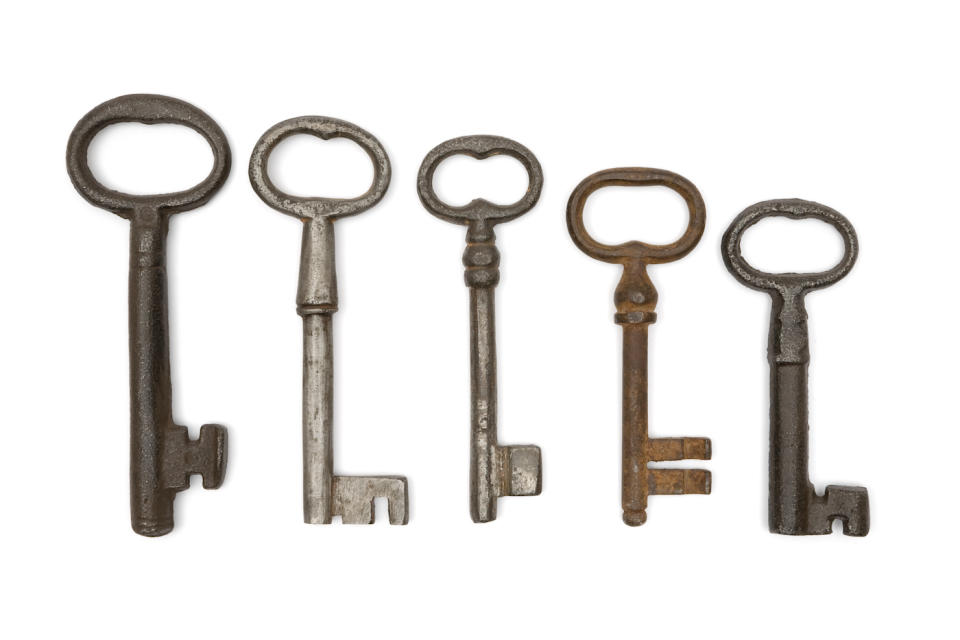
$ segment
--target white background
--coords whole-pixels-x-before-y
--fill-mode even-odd
[[[294,638],[732,637],[947,637],[956,634],[956,417],[958,178],[957,16],[949,3],[589,2],[287,3],[126,2],[17,3],[3,10],[2,186],[0,359],[0,635],[6,638]],[[204,421],[226,424],[230,439],[227,480],[219,491],[203,491],[198,480],[176,500],[176,531],[161,539],[140,538],[128,526],[127,222],[80,199],[67,179],[63,156],[70,129],[89,109],[112,97],[137,91],[177,96],[207,111],[226,130],[235,156],[231,178],[211,204],[172,221],[169,250],[175,417],[194,433]],[[394,181],[377,208],[336,224],[341,303],[336,324],[336,467],[341,474],[406,474],[412,492],[410,525],[318,526],[302,525],[300,483],[300,321],[294,310],[301,225],[265,206],[251,190],[245,171],[253,143],[274,122],[306,113],[345,118],[378,136],[391,156]],[[775,536],[766,531],[768,297],[735,282],[720,262],[719,237],[735,215],[755,201],[788,197],[815,199],[847,215],[860,234],[861,258],[845,281],[810,296],[812,478],[816,484],[861,484],[871,491],[872,530],[867,538]],[[563,221],[568,194],[590,172],[620,165],[675,170],[698,185],[709,209],[704,239],[688,258],[650,270],[661,297],[651,336],[651,434],[709,436],[714,448],[712,496],[652,497],[646,526],[629,529],[620,520],[620,331],[611,318],[619,267],[591,260],[572,246]],[[535,210],[497,229],[503,276],[497,291],[501,442],[542,446],[545,489],[540,497],[501,499],[496,523],[473,525],[468,512],[468,315],[460,261],[465,230],[428,215],[415,194],[415,174],[425,153],[447,138],[476,133],[507,135],[532,149],[543,165],[546,186]],[[204,177],[211,157],[201,137],[176,126],[123,125],[105,131],[91,149],[91,163],[105,184],[141,193],[186,188]],[[365,156],[349,143],[294,139],[278,150],[270,170],[280,185],[302,194],[348,196],[363,192],[372,174]],[[587,225],[602,239],[668,241],[682,233],[685,212],[679,198],[657,190],[611,190],[591,198]],[[761,225],[745,239],[746,253],[758,267],[792,270],[829,267],[840,255],[839,238],[823,224],[780,222]],[[456,204],[480,195],[508,203],[523,194],[526,176],[515,161],[454,159],[441,168],[437,189]]]

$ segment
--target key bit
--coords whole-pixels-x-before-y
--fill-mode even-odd
[[[705,208],[701,195],[693,184],[681,176],[664,170],[644,168],[624,168],[600,171],[584,179],[572,193],[567,206],[568,230],[575,244],[590,257],[623,266],[623,274],[614,294],[616,308],[615,321],[623,329],[622,490],[623,521],[630,526],[642,525],[646,520],[647,499],[649,495],[709,494],[711,490],[711,474],[707,470],[650,468],[648,463],[693,459],[707,460],[711,458],[711,444],[708,438],[649,438],[648,433],[648,328],[656,319],[657,293],[647,273],[647,265],[671,262],[687,255],[697,244],[704,230]],[[668,245],[654,245],[633,241],[618,245],[606,245],[598,242],[587,233],[583,218],[586,201],[593,192],[607,186],[647,186],[651,185],[667,186],[683,197],[689,208],[689,225],[680,239]]]
[[[186,102],[160,95],[127,95],[105,102],[81,118],[71,134],[67,150],[67,170],[77,191],[92,204],[113,212],[131,221],[129,298],[129,325],[131,384],[131,509],[133,530],[144,536],[159,536],[170,532],[174,525],[173,501],[177,491],[188,488],[190,474],[201,474],[204,488],[213,489],[220,487],[225,472],[227,436],[223,426],[203,425],[199,440],[189,441],[186,428],[175,424],[172,417],[172,392],[170,375],[165,244],[170,216],[205,204],[220,189],[229,173],[231,158],[228,143],[222,130],[208,115]],[[106,188],[91,174],[86,153],[92,140],[104,127],[123,122],[182,124],[196,130],[208,141],[214,154],[214,166],[204,181],[189,190],[161,195],[131,195]]]
[[[311,524],[329,524],[336,515],[345,524],[370,524],[374,522],[374,499],[380,497],[387,499],[390,524],[406,524],[408,519],[408,495],[406,478],[400,476],[360,477],[334,475],[333,446],[333,354],[332,317],[338,308],[334,232],[334,220],[360,213],[377,204],[386,192],[390,179],[390,162],[380,142],[369,133],[345,121],[320,116],[305,116],[284,121],[270,128],[257,143],[250,158],[249,177],[254,190],[265,203],[278,211],[298,218],[304,223],[297,302],[297,310],[303,321],[303,479],[304,521]],[[370,156],[374,169],[373,183],[365,194],[351,199],[292,196],[281,191],[270,180],[267,170],[270,154],[283,139],[296,134],[309,134],[324,140],[343,137],[359,145]]]
[[[471,387],[471,426],[470,509],[473,522],[488,522],[496,519],[498,498],[502,496],[532,496],[541,493],[542,477],[540,448],[532,445],[506,446],[498,445],[494,291],[499,281],[499,251],[495,245],[494,226],[520,216],[532,208],[539,199],[543,181],[542,170],[535,156],[525,147],[514,141],[496,136],[476,135],[457,138],[442,143],[428,153],[420,168],[417,181],[418,194],[423,205],[431,214],[446,221],[467,226],[466,248],[463,254],[464,280],[470,291]],[[516,203],[504,207],[479,198],[461,207],[453,207],[440,200],[433,187],[434,172],[443,160],[458,153],[481,159],[503,154],[516,158],[525,168],[530,179],[526,194]]]
[[[829,286],[843,278],[852,268],[857,258],[858,242],[854,229],[848,220],[833,209],[817,203],[796,199],[764,201],[749,207],[734,219],[721,240],[724,264],[733,276],[748,287],[768,293],[772,299],[768,352],[771,374],[770,399],[769,501],[768,508],[770,532],[791,535],[815,535],[831,533],[833,520],[840,519],[845,535],[866,536],[869,530],[869,505],[867,489],[855,486],[827,486],[824,495],[819,496],[809,478],[808,370],[810,358],[805,297],[808,292]],[[791,273],[766,274],[750,266],[742,256],[740,244],[743,233],[762,219],[774,216],[796,219],[818,219],[834,227],[843,238],[844,256],[836,266],[824,272],[803,274]]]

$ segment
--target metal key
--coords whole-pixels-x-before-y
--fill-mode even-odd
[[[771,294],[772,304],[768,349],[771,373],[770,400],[769,499],[768,510],[770,532],[791,535],[815,535],[832,533],[832,520],[841,519],[845,535],[865,536],[869,529],[869,504],[867,490],[862,487],[829,485],[822,496],[817,494],[808,474],[808,380],[809,352],[807,319],[804,301],[807,292],[834,284],[848,273],[856,261],[858,250],[857,236],[850,222],[836,211],[818,203],[796,199],[764,201],[747,208],[732,222],[722,238],[722,252],[725,265],[732,275],[747,286]],[[801,219],[814,218],[830,224],[842,235],[845,254],[837,266],[823,272],[803,274],[789,273],[770,274],[754,269],[742,257],[740,244],[743,233],[762,219],[774,216]]]
[[[630,526],[642,525],[646,521],[647,495],[709,494],[711,490],[711,473],[701,469],[665,469],[649,468],[647,463],[688,459],[711,459],[711,441],[706,438],[648,438],[647,368],[648,326],[656,320],[657,293],[647,273],[647,265],[671,262],[688,254],[697,244],[704,230],[705,208],[701,195],[693,184],[681,176],[664,170],[644,168],[621,168],[601,171],[584,179],[572,193],[567,208],[568,230],[575,244],[591,258],[623,265],[623,274],[614,295],[617,312],[613,320],[623,328],[622,489],[623,521]],[[587,233],[583,218],[586,201],[593,192],[606,186],[651,186],[666,186],[685,198],[689,211],[688,227],[680,239],[668,245],[652,245],[636,241],[613,245],[600,244]]]
[[[133,530],[144,536],[161,536],[173,530],[173,504],[176,492],[189,488],[189,474],[201,474],[204,488],[217,489],[224,479],[227,437],[224,427],[214,424],[202,425],[198,441],[189,439],[187,429],[176,424],[172,417],[172,391],[170,374],[165,243],[170,215],[203,206],[221,187],[228,175],[232,158],[224,132],[208,115],[186,102],[160,95],[127,95],[105,102],[84,116],[72,131],[67,148],[67,170],[76,189],[89,203],[113,212],[131,221],[129,296],[129,329],[131,381],[131,513]],[[215,162],[209,175],[198,185],[186,191],[157,195],[130,195],[106,188],[93,175],[88,165],[87,152],[92,139],[106,126],[123,122],[182,124],[199,132],[211,146]]]
[[[277,211],[299,218],[304,224],[296,307],[303,320],[303,487],[304,521],[311,524],[330,524],[333,516],[341,516],[343,524],[372,524],[375,518],[374,499],[387,497],[390,524],[406,524],[408,519],[407,478],[400,476],[359,477],[334,475],[333,458],[333,354],[332,319],[338,308],[334,232],[334,220],[368,210],[382,199],[390,183],[390,162],[380,142],[365,130],[345,121],[320,116],[304,116],[281,122],[269,129],[256,144],[250,159],[249,175],[252,186],[262,200]],[[292,196],[281,191],[270,180],[267,170],[270,155],[278,143],[295,134],[309,134],[325,140],[340,137],[356,142],[373,161],[374,177],[370,189],[358,198],[346,199]]]
[[[471,380],[471,428],[470,509],[473,522],[488,522],[496,519],[498,498],[502,496],[540,495],[542,483],[541,454],[539,447],[532,445],[499,445],[497,435],[497,406],[494,291],[499,281],[499,252],[495,245],[494,226],[521,216],[538,202],[543,182],[542,170],[536,158],[527,148],[512,140],[498,136],[476,135],[457,138],[442,143],[427,154],[419,170],[417,188],[422,205],[432,214],[446,221],[467,226],[467,246],[463,254],[464,278],[470,292]],[[525,168],[530,179],[526,194],[516,203],[504,207],[479,198],[461,207],[450,206],[438,198],[433,187],[434,172],[442,161],[455,154],[463,154],[478,159],[504,154],[516,158]]]

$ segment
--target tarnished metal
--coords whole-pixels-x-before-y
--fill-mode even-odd
[[[842,522],[844,535],[865,536],[869,529],[869,510],[868,491],[863,487],[829,485],[822,496],[817,494],[808,474],[808,380],[809,352],[807,318],[804,301],[807,292],[834,284],[849,272],[857,259],[858,243],[854,229],[847,219],[829,207],[809,201],[790,199],[760,202],[746,209],[732,222],[722,238],[723,260],[730,273],[748,287],[768,293],[772,299],[768,354],[771,372],[770,389],[769,503],[768,508],[770,532],[791,535],[830,534],[835,518]],[[843,238],[844,256],[836,266],[824,272],[803,274],[791,273],[770,274],[754,269],[742,257],[740,244],[743,233],[763,218],[778,216],[794,219],[818,219],[834,227]]]
[[[676,174],[664,170],[645,168],[621,168],[601,171],[584,179],[572,193],[567,206],[568,230],[575,244],[590,257],[623,266],[623,274],[614,294],[616,307],[615,322],[623,327],[622,490],[623,521],[630,526],[642,525],[646,521],[647,495],[710,494],[711,474],[707,470],[650,468],[647,463],[690,459],[708,460],[711,456],[711,441],[706,438],[648,438],[647,367],[648,325],[656,320],[657,293],[647,273],[647,265],[671,262],[688,254],[699,242],[705,223],[705,205],[699,192],[691,182]],[[652,245],[636,241],[613,245],[600,244],[587,233],[583,218],[586,201],[593,192],[606,186],[652,186],[666,186],[683,197],[689,209],[689,225],[680,239],[668,245]]]
[[[407,478],[400,476],[359,477],[334,475],[333,458],[333,355],[332,318],[338,307],[334,234],[334,220],[363,212],[379,202],[388,188],[391,173],[389,160],[380,142],[369,133],[351,123],[327,117],[305,116],[284,121],[270,128],[257,143],[250,158],[249,175],[253,188],[264,202],[278,211],[298,218],[304,223],[297,302],[297,309],[303,320],[303,487],[304,521],[311,524],[330,524],[333,516],[340,516],[344,524],[372,524],[375,518],[374,499],[387,497],[390,524],[406,524],[408,517]],[[283,139],[296,134],[309,134],[325,140],[340,137],[356,142],[373,161],[374,177],[370,189],[358,198],[346,199],[292,196],[281,191],[270,180],[267,169],[270,154]]]
[[[497,435],[497,405],[494,294],[499,280],[499,252],[495,245],[494,225],[514,219],[529,210],[538,202],[543,182],[542,170],[536,158],[527,148],[512,140],[495,136],[477,135],[457,138],[442,143],[427,154],[419,170],[417,188],[422,205],[432,214],[446,221],[467,226],[466,247],[462,260],[465,267],[464,279],[470,290],[471,378],[471,428],[470,509],[473,522],[488,522],[497,518],[497,497],[539,495],[542,483],[541,454],[539,447],[532,445],[499,445]],[[453,207],[440,200],[433,188],[434,172],[442,161],[457,153],[480,159],[502,154],[516,158],[525,168],[530,179],[526,194],[513,205],[503,206],[479,198],[462,207]]]
[[[129,300],[129,327],[131,390],[131,513],[133,530],[144,536],[161,536],[174,527],[173,504],[176,492],[189,487],[189,474],[201,474],[204,488],[213,489],[221,485],[225,472],[227,435],[222,425],[210,424],[201,426],[199,440],[190,440],[186,428],[175,423],[172,416],[172,391],[170,374],[165,243],[170,215],[203,206],[222,186],[229,172],[231,161],[229,146],[221,129],[208,115],[186,102],[160,95],[127,95],[105,102],[84,116],[72,131],[67,148],[67,170],[76,189],[89,203],[113,212],[131,221]],[[156,195],[131,195],[106,188],[92,174],[86,157],[91,140],[105,127],[123,122],[182,124],[199,132],[210,144],[214,158],[213,169],[203,182],[186,191]]]

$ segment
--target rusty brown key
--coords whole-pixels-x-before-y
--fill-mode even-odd
[[[630,526],[642,525],[646,520],[647,498],[652,495],[709,494],[711,489],[711,474],[707,470],[650,468],[648,463],[692,459],[710,460],[711,444],[708,438],[649,438],[648,433],[648,328],[656,319],[657,293],[647,272],[647,265],[671,262],[687,255],[699,242],[705,223],[705,205],[699,192],[690,181],[672,172],[648,168],[621,168],[600,171],[584,179],[572,193],[567,206],[568,230],[575,244],[590,257],[623,266],[623,274],[614,294],[616,309],[614,320],[623,328],[622,485],[623,521]],[[589,235],[584,225],[584,207],[589,196],[598,189],[609,186],[657,186],[669,187],[683,197],[689,209],[688,227],[679,240],[667,245],[653,245],[637,241],[614,245],[601,244]]]

